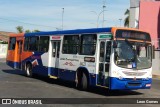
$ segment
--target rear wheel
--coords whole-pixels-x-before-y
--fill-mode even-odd
[[[33,76],[32,72],[32,68],[31,64],[27,64],[26,68],[26,72],[28,77],[32,77]]]

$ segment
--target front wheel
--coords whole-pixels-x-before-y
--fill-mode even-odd
[[[28,77],[32,77],[33,76],[32,72],[32,68],[31,64],[27,64],[26,68],[26,72]]]
[[[78,77],[77,88],[81,90],[87,90],[88,88],[88,81],[87,76],[83,71],[81,75],[78,75]]]
[[[88,88],[88,84],[87,77],[85,73],[84,72],[82,76],[82,80],[81,84],[82,90],[87,90]]]

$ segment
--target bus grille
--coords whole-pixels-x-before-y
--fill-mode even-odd
[[[140,83],[128,83],[128,86],[140,86],[142,84]]]
[[[142,76],[146,74],[148,72],[122,72],[127,76]]]

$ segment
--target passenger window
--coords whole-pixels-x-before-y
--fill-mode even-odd
[[[81,35],[81,37],[80,50],[80,54],[85,55],[94,55],[95,53],[96,48],[97,36],[96,34],[85,34]]]
[[[10,39],[9,46],[9,50],[15,50],[16,40],[16,38],[15,37],[11,37]]]
[[[40,36],[39,47],[39,51],[42,52],[48,52],[49,46],[49,37],[47,36]]]
[[[29,37],[25,37],[24,46],[24,51],[28,51],[29,47]]]
[[[31,37],[29,43],[29,51],[38,51],[38,49],[39,37]]]
[[[65,54],[77,54],[78,50],[79,40],[79,35],[65,35],[63,39],[63,46],[62,53]]]

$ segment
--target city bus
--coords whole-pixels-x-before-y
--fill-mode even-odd
[[[125,28],[111,27],[106,28],[100,28],[82,29],[74,30],[52,31],[48,32],[26,33],[24,34],[21,54],[18,56],[14,56],[19,58],[19,69],[24,70],[27,76],[31,77],[35,74],[46,76],[50,78],[63,80],[72,81],[76,83],[76,87],[83,90],[87,90],[91,86],[95,86],[107,88],[111,90],[123,90],[146,89],[150,89],[152,81],[152,60],[153,48],[151,42],[151,38],[149,33],[137,29]],[[8,65],[12,65],[9,60],[10,54],[8,54],[7,63]],[[13,44],[10,41],[9,50]],[[16,42],[18,45],[18,41],[16,37]],[[17,46],[17,52],[19,47],[20,48],[22,47]],[[12,59],[12,63],[16,63]],[[10,50],[7,51],[10,52]]]

